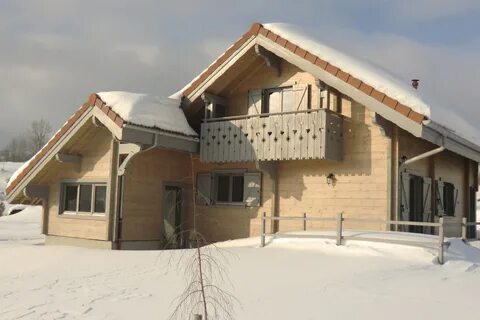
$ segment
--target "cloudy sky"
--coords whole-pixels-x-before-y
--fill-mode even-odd
[[[464,114],[471,125],[476,125],[480,117],[480,38],[480,0],[385,0],[263,1],[259,0],[227,1],[202,0],[146,1],[30,0],[0,0],[0,148],[37,118],[47,118],[56,130],[85,100],[91,92],[118,90],[168,95],[188,82],[255,22],[290,22],[317,31],[324,41],[341,50],[374,62],[397,74],[406,81],[415,77],[421,78],[421,89],[436,96],[438,100]]]

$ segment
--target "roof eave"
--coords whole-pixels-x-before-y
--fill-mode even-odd
[[[451,130],[443,126],[432,120],[427,120],[423,122],[421,138],[422,138],[432,143],[440,146],[444,146],[446,149],[478,162],[480,162],[480,146],[479,146],[460,136]]]

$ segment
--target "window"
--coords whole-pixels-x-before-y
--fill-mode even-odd
[[[279,88],[265,89],[264,92],[264,102],[262,105],[262,113],[279,113],[284,112],[295,111],[294,91],[292,87],[283,87]]]
[[[216,192],[216,197],[215,199],[217,203],[243,203],[244,199],[244,178],[243,174],[217,174],[215,177],[215,181],[214,185]]]
[[[445,215],[452,216],[454,216],[455,212],[455,201],[456,203],[455,194],[455,188],[453,184],[451,183],[445,182],[444,185],[443,191],[444,207],[444,211]]]
[[[106,211],[106,184],[102,183],[82,183],[70,184],[63,184],[63,191],[62,195],[63,199],[62,206],[62,213],[69,214],[104,214]]]
[[[256,207],[261,205],[261,173],[257,172],[247,172],[242,169],[238,169],[230,172],[212,172],[198,173],[196,181],[195,200],[196,204],[205,206],[214,205],[227,205],[231,204],[238,205],[243,205],[246,207]]]

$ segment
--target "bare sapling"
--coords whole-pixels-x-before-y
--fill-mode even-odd
[[[186,280],[186,286],[182,293],[172,302],[173,310],[169,319],[174,320],[192,319],[194,317],[202,316],[202,320],[211,320],[218,319],[225,320],[234,319],[234,311],[236,306],[240,304],[238,300],[228,291],[234,287],[228,277],[226,269],[231,253],[213,244],[208,244],[205,238],[198,231],[196,222],[197,216],[195,205],[193,205],[193,224],[186,230],[176,230],[174,237],[177,244],[179,238],[184,238],[188,237],[191,249],[174,252],[170,257],[169,265],[174,267],[182,273]],[[206,197],[193,188],[193,202],[198,197]],[[193,177],[192,178],[192,185],[195,185]],[[193,171],[193,161],[192,159],[192,173]]]

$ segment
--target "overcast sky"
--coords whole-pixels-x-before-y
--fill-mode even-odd
[[[409,1],[387,0],[263,1],[259,0],[227,1],[125,1],[11,0],[0,0],[0,149],[34,119],[47,118],[56,130],[93,92],[119,90],[167,95],[177,90],[194,77],[255,22],[288,22],[315,29],[324,41],[339,49],[372,61],[397,74],[406,81],[416,77],[421,78],[420,89],[435,94],[437,99],[467,115],[468,120],[474,126],[480,118],[480,5],[479,0],[417,0]]]

